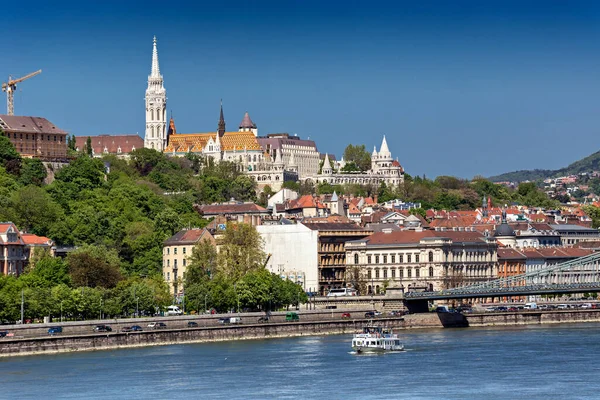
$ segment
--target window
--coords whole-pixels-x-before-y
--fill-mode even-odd
[[[375,255],[375,263],[378,264],[379,264],[379,255]]]
[[[354,264],[359,264],[359,256],[360,255],[356,254],[354,256]]]
[[[185,253],[186,255],[186,247],[183,247],[182,251],[184,255]]]
[[[170,281],[170,272],[167,272],[167,281]]]
[[[397,269],[393,268],[391,270],[391,275],[392,279],[395,279],[396,277],[396,270]]]
[[[171,254],[170,253],[170,248],[167,248],[167,255]]]
[[[188,260],[184,259],[183,260],[183,266],[185,267],[187,263],[186,261]]]
[[[402,279],[404,276],[404,272],[403,268],[399,268],[399,277]]]
[[[386,268],[384,269],[383,270],[383,278],[386,279],[387,279],[388,275],[388,269]]]
[[[433,277],[434,275],[434,271],[433,267],[429,267],[429,277]]]
[[[407,268],[407,277],[410,278],[411,278],[411,269],[409,268]]]
[[[387,264],[387,255],[383,255],[383,263],[386,264]]]
[[[403,259],[403,254],[399,254],[399,263],[403,263],[404,262]]]
[[[431,250],[429,253],[429,262],[433,262],[433,253]]]
[[[392,254],[391,257],[391,263],[394,264],[395,262],[395,254]]]
[[[380,271],[379,269],[375,269],[375,278],[378,279],[380,278]]]
[[[419,254],[415,254],[415,262],[418,263],[420,262],[420,256]]]
[[[367,256],[368,262],[368,264],[371,264],[372,263],[372,259],[371,255],[369,255]]]
[[[411,256],[413,255],[409,254],[407,256],[407,263],[411,263],[412,262],[411,260]]]
[[[418,278],[420,277],[420,270],[419,268],[415,268],[415,277]]]
[[[178,265],[177,261],[179,260],[175,259],[174,262],[174,269],[178,268],[177,267],[177,263]]]
[[[174,255],[177,255],[177,249],[175,246],[174,251]]]
[[[372,279],[372,269],[369,268],[367,272],[368,272],[368,279]]]
[[[167,260],[167,266],[170,267],[170,260]]]

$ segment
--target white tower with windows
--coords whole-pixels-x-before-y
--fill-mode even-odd
[[[145,100],[146,106],[146,122],[144,142],[144,147],[154,149],[162,152],[167,145],[166,97],[166,91],[163,84],[163,78],[160,73],[157,48],[157,40],[154,36],[153,46],[152,63],[151,73],[148,78],[148,86],[146,90]]]

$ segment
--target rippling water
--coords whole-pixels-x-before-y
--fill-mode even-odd
[[[400,332],[408,351],[393,354],[365,356],[351,355],[349,335],[164,346],[133,349],[0,359],[0,398],[31,399],[35,398],[62,399],[103,398],[143,399],[147,398],[170,399],[336,399],[538,399],[561,398],[590,400],[600,398],[600,324],[563,325],[484,329],[474,328]]]

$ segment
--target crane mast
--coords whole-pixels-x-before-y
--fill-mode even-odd
[[[7,115],[14,115],[14,93],[16,90],[17,84],[25,80],[40,74],[43,71],[41,70],[36,71],[17,79],[13,80],[11,76],[9,76],[8,82],[2,83],[2,91],[7,93]]]

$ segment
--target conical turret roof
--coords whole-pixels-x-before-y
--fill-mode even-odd
[[[257,127],[256,125],[251,119],[248,112],[246,112],[240,124],[239,128],[242,129],[256,129]]]

